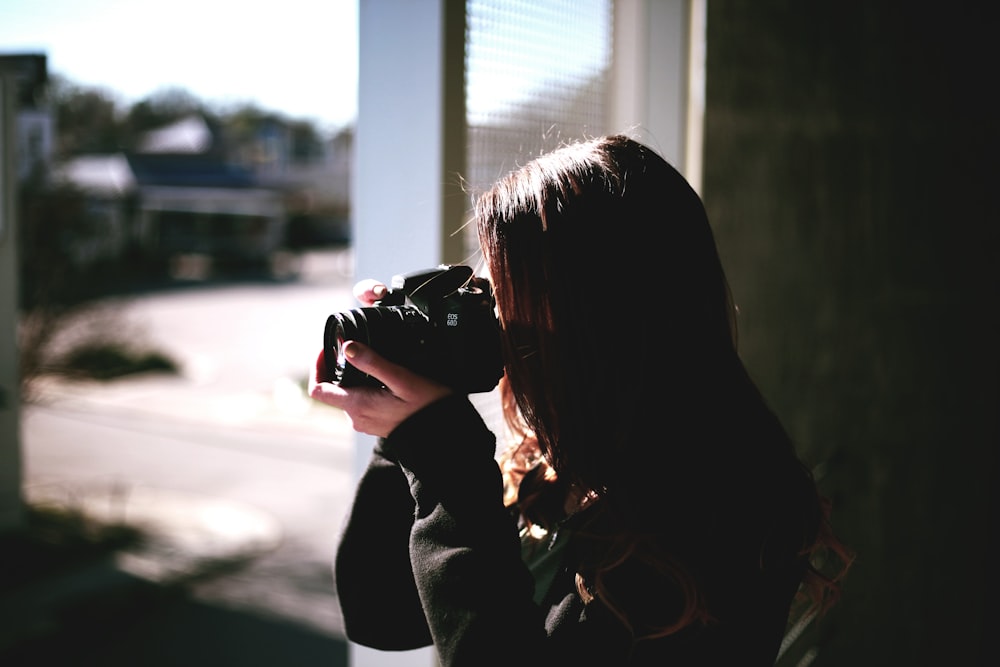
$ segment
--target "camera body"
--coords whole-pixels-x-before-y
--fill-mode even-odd
[[[331,381],[344,387],[359,386],[381,387],[383,383],[348,363],[343,353],[343,344],[350,339],[363,342],[387,359],[419,374],[463,393],[489,392],[497,385],[504,372],[499,333],[499,324],[494,313],[495,302],[488,280],[473,277],[473,269],[464,265],[442,265],[436,268],[394,277],[385,297],[372,306],[331,314],[327,320],[324,333],[324,358]]]

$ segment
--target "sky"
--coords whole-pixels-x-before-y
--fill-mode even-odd
[[[61,75],[77,85],[104,89],[127,106],[165,88],[183,88],[214,109],[252,102],[264,110],[286,114],[289,118],[316,122],[321,128],[335,130],[353,122],[357,109],[357,0],[283,0],[273,3],[221,0],[0,0],[0,54],[45,52],[50,75]]]

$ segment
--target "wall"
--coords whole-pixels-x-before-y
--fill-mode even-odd
[[[14,76],[8,76],[0,64],[0,532],[20,527],[23,520],[23,505],[21,497],[20,396],[17,339],[18,288],[17,242],[14,199],[16,188],[14,152],[15,102],[17,86]]]
[[[814,635],[821,647],[815,665],[978,665],[985,654],[987,614],[997,589],[986,560],[995,545],[998,424],[997,278],[996,111],[989,101],[996,79],[990,20],[978,4],[748,0],[708,2],[706,67],[707,73],[703,193],[740,311],[741,347],[749,368],[819,474],[835,506],[835,527],[859,554],[840,603]]]

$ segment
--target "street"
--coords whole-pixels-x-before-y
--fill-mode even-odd
[[[330,565],[337,535],[352,489],[354,435],[341,413],[305,398],[302,385],[322,343],[322,328],[328,314],[357,306],[350,292],[349,249],[303,257],[299,279],[256,283],[213,284],[162,291],[114,301],[108,309],[121,327],[179,362],[180,375],[148,374],[106,382],[46,380],[21,415],[24,482],[27,498],[81,503],[123,516],[151,516],[158,522],[189,526],[200,512],[217,523],[204,537],[218,542],[213,548],[226,550],[229,528],[257,550],[249,566],[193,584],[194,597],[206,605],[293,625],[342,648],[342,629],[334,594]],[[174,530],[200,549],[198,530]],[[173,559],[181,568],[185,556],[178,552]]]

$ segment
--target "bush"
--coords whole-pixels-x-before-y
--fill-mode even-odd
[[[158,353],[152,352],[137,352],[113,343],[103,343],[95,342],[73,349],[54,365],[52,371],[66,376],[100,380],[109,380],[128,375],[146,372],[155,372],[176,373],[178,369],[172,360]]]

